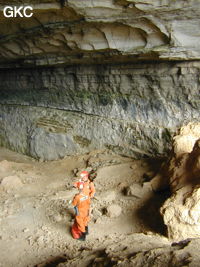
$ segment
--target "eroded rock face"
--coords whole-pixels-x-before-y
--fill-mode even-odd
[[[88,63],[101,63],[140,60],[179,60],[200,59],[200,48],[199,50],[200,36],[198,30],[200,23],[199,12],[200,14],[200,4],[196,1],[165,1],[109,0],[96,0],[92,1],[86,0],[82,1],[76,0],[61,1],[49,0],[38,1],[32,0],[25,3],[32,5],[34,12],[33,17],[29,18],[27,24],[27,18],[5,18],[2,12],[6,2],[1,1],[0,6],[0,33],[1,37],[0,44],[0,62],[2,66],[23,66],[57,65],[61,64]],[[9,0],[5,5],[21,5],[20,1]]]
[[[174,138],[174,154],[171,159],[168,167],[168,171],[170,187],[172,192],[176,192],[176,191],[184,186],[189,184],[195,186],[193,185],[199,184],[200,172],[200,164],[199,166],[200,154],[200,124],[198,123],[196,124],[190,124],[186,126],[181,128],[179,135]]]
[[[200,258],[199,253],[199,249],[200,239],[189,239],[178,243],[174,243],[171,245],[165,241],[159,244],[157,240],[157,247],[155,240],[152,240],[152,238],[143,236],[140,234],[136,234],[135,236],[131,236],[132,242],[125,240],[117,243],[119,244],[109,246],[108,248],[102,251],[96,251],[96,252],[88,250],[82,250],[80,254],[76,258],[70,259],[63,259],[62,263],[55,266],[62,267],[69,267],[73,264],[75,265],[81,262],[86,267],[89,263],[91,267],[102,266],[111,266],[115,267],[119,266],[122,267],[126,266],[149,267],[153,266],[157,267],[164,266],[187,266],[198,267]],[[45,266],[49,261],[36,266]],[[140,241],[142,244],[141,246]]]
[[[190,238],[200,237],[200,216],[199,212],[200,206],[200,190],[199,186],[193,189],[191,186],[187,186],[180,189],[175,192],[165,203],[161,209],[161,212],[164,216],[164,221],[167,226],[168,230],[168,235],[170,239],[178,241],[185,239]]]
[[[194,146],[196,142],[200,137],[200,123],[189,123],[189,124],[182,127],[181,128],[178,136],[177,134],[173,139],[174,139],[173,146],[173,151],[176,157],[178,157],[184,154],[185,153],[189,153],[193,151]],[[197,142],[197,146],[196,148],[198,147],[198,143]],[[194,150],[196,151],[196,149]]]
[[[198,26],[200,22],[199,14],[200,4],[195,1],[169,1],[93,0],[70,0],[66,1],[46,0],[41,1],[30,0],[25,3],[32,6],[35,14],[30,18],[4,18],[2,11],[5,6],[5,1],[0,1],[0,101],[1,107],[0,144],[15,150],[43,160],[50,160],[77,153],[84,153],[93,149],[108,148],[125,155],[134,156],[159,156],[165,154],[170,146],[170,138],[181,124],[199,118],[199,79],[200,65],[198,61],[185,63],[176,61],[184,60],[199,59],[200,51]],[[6,5],[22,5],[22,1],[9,0]]]
[[[0,140],[1,144],[22,153],[46,160],[50,160],[77,153],[82,153],[101,148],[108,148],[125,155],[138,156],[144,155],[151,156],[164,155],[171,146],[171,137],[183,121],[198,120],[199,116],[198,104],[199,100],[199,81],[200,65],[197,61],[192,63],[132,64],[128,65],[122,64],[114,66],[110,65],[102,65],[53,68],[6,70],[0,72],[0,97],[1,111]]]
[[[161,209],[165,224],[167,225],[169,238],[176,240],[180,240],[188,238],[200,237],[200,218],[199,216],[200,202],[200,140],[199,123],[197,124],[190,124],[182,128],[179,135],[174,138],[174,154],[168,164],[167,172],[169,184],[173,195],[166,201]]]

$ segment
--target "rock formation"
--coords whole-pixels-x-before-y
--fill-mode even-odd
[[[187,266],[198,267],[200,258],[198,251],[199,249],[200,239],[189,239],[178,243],[174,243],[171,245],[163,242],[159,244],[159,238],[154,240],[150,239],[150,236],[145,236],[141,234],[135,234],[128,240],[123,240],[123,245],[120,241],[117,245],[110,245],[107,249],[99,251],[94,252],[89,250],[84,250],[79,254],[77,258],[68,259],[67,257],[60,257],[60,263],[56,264],[56,259],[51,258],[47,261],[37,265],[37,267],[43,267],[49,264],[53,264],[58,267],[65,267],[76,266],[81,261],[83,266],[88,266],[88,264],[93,267],[100,266],[111,266],[116,267],[133,266],[142,267],[140,266],[148,267],[155,266],[153,267],[168,266]],[[138,248],[134,247],[134,242],[137,243],[137,247]],[[143,244],[148,244],[149,241],[149,245],[145,247]]]
[[[136,60],[179,60],[200,59],[200,51],[199,47],[200,37],[198,30],[200,22],[199,16],[200,8],[200,4],[196,1],[164,1],[112,0],[86,0],[82,1],[76,0],[59,1],[53,0],[46,0],[40,1],[34,0],[30,0],[25,2],[33,7],[33,16],[27,20],[27,18],[5,18],[2,13],[6,2],[0,1],[1,18],[0,63],[8,66],[13,63],[17,66],[29,65],[33,66],[37,65],[56,65],[65,63],[69,64],[78,63],[104,63],[116,61],[120,62]],[[15,5],[20,6],[23,1],[8,0],[6,5]]]
[[[30,0],[25,3],[33,7],[33,16],[29,18],[5,18],[2,13],[5,6],[4,1],[0,1],[0,107],[0,144],[14,150],[42,160],[51,160],[78,153],[84,153],[94,149],[107,148],[122,154],[132,156],[156,156],[165,155],[170,148],[171,138],[176,131],[183,123],[199,119],[199,84],[200,62],[191,60],[198,60],[200,53],[199,47],[200,38],[198,30],[200,4],[195,1],[166,1],[100,0],[88,1],[70,0],[66,1],[46,0],[40,1]],[[21,5],[22,1],[9,0],[5,5]]]
[[[163,214],[164,221],[168,228],[168,234],[170,238],[176,241],[188,238],[200,237],[200,213],[199,215],[200,204],[200,134],[199,130],[200,124],[189,124],[181,129],[179,135],[174,138],[174,154],[169,162],[166,175],[168,179],[172,193],[172,196],[166,201],[161,209],[161,213]]]
[[[98,148],[108,148],[122,154],[134,156],[143,155],[152,156],[165,154],[170,149],[171,137],[180,125],[185,121],[198,120],[199,116],[198,104],[199,98],[198,80],[200,63],[173,63],[169,64],[163,63],[151,64],[144,64],[107,66],[90,66],[35,69],[15,69],[0,72],[0,99],[1,109],[0,144],[22,153],[46,160],[50,160],[77,153],[83,153]],[[187,73],[188,68],[191,73]]]

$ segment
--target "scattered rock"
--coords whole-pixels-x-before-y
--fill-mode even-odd
[[[102,216],[102,212],[101,211],[97,209],[93,209],[92,212],[92,216],[93,214],[94,219],[96,219]]]
[[[58,222],[62,221],[62,216],[59,214],[57,214],[53,216],[53,220],[56,222]]]
[[[136,183],[135,183],[130,186],[126,188],[126,195],[129,196],[134,196],[138,198],[141,198],[142,194],[142,186],[140,184]]]
[[[113,218],[120,216],[121,212],[122,212],[122,208],[118,205],[113,204],[111,205],[106,208],[107,213],[106,211],[106,214],[108,217]]]
[[[37,242],[39,246],[43,246],[44,242],[44,236],[41,236],[37,238],[36,241]]]
[[[1,181],[0,185],[3,189],[8,190],[12,190],[21,188],[23,184],[22,183],[19,177],[17,176],[6,176],[8,177],[4,177]]]
[[[116,192],[114,191],[108,191],[104,192],[95,197],[97,200],[109,203],[110,202],[111,202],[116,199]]]
[[[149,194],[152,195],[152,188],[150,183],[148,181],[147,183],[143,183],[143,185],[141,185],[137,183],[135,183],[131,185],[124,190],[126,196],[132,196],[138,198],[144,198],[149,197]]]
[[[193,240],[191,241],[190,241],[184,245],[180,244],[175,247],[168,246],[164,247],[160,247],[154,248],[148,251],[142,251],[134,253],[133,252],[134,256],[130,255],[131,256],[123,259],[122,258],[120,264],[118,260],[118,262],[117,266],[121,267],[126,266],[142,266],[149,267],[153,266],[157,267],[164,266],[172,266],[171,264],[173,263],[173,266],[194,266],[194,267],[199,266],[199,262],[200,258],[199,254],[197,253],[199,244],[199,240]]]

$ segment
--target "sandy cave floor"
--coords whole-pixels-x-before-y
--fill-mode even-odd
[[[0,148],[0,182],[5,177],[11,176],[20,180],[22,184],[16,182],[11,185],[7,185],[6,189],[0,186],[0,266],[5,267],[46,266],[39,264],[51,258],[61,263],[64,256],[70,259],[76,258],[83,251],[93,250],[100,251],[105,248],[115,251],[122,251],[126,243],[134,243],[138,250],[168,244],[170,243],[164,235],[164,227],[158,211],[159,207],[166,197],[153,194],[146,196],[137,197],[124,194],[126,190],[133,183],[143,184],[145,173],[154,172],[161,162],[154,162],[146,160],[136,160],[115,155],[107,151],[95,151],[85,155],[67,157],[61,160],[49,162],[41,162],[5,149]],[[81,170],[88,166],[97,166],[97,176],[95,180],[96,196],[92,203],[91,221],[89,225],[90,233],[85,242],[75,240],[71,237],[70,229],[73,219],[73,210],[68,203],[77,191],[71,187],[74,180],[73,170],[77,168]],[[105,212],[106,207],[113,203],[122,207],[122,214],[115,218],[108,217]],[[75,259],[69,266],[84,266],[83,261],[80,265],[79,259]]]

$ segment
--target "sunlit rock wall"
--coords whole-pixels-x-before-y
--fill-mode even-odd
[[[170,159],[165,165],[165,171],[161,178],[162,180],[167,179],[172,193],[171,197],[167,199],[161,209],[161,213],[168,230],[168,235],[170,239],[178,241],[183,239],[200,237],[200,215],[199,211],[200,207],[200,123],[189,123],[189,124],[181,128],[178,135],[174,138],[173,147],[173,153]]]
[[[200,66],[199,62],[187,63],[177,63],[159,63],[105,65],[82,66],[51,68],[25,69],[1,70],[0,75],[0,100],[1,106],[0,121],[0,138],[1,144],[14,150],[45,160],[50,160],[76,153],[83,153],[98,148],[108,148],[125,155],[134,156],[149,156],[164,155],[171,145],[171,136],[182,123],[199,119],[199,82]]]

